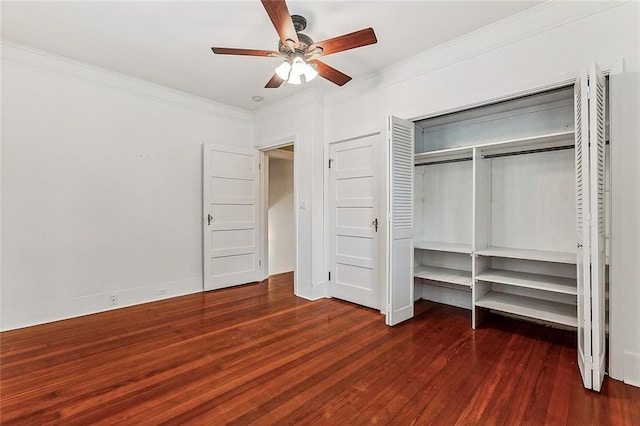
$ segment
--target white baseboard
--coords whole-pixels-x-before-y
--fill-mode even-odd
[[[328,297],[327,294],[328,282],[322,282],[313,284],[306,282],[301,282],[297,287],[295,294],[298,297],[313,301]]]
[[[625,350],[624,359],[624,383],[635,386],[640,387],[640,354],[632,353]]]
[[[0,322],[0,331],[6,331],[97,313],[150,302],[203,291],[203,281],[201,276],[188,279],[154,284],[146,286],[114,291],[69,299],[48,302],[41,304],[6,308],[2,310]],[[117,305],[110,305],[110,295],[117,295]]]
[[[329,293],[328,288],[329,290],[329,282],[327,281],[321,281],[323,282],[316,283],[313,285],[313,289],[312,293],[314,300],[325,298],[329,297]]]

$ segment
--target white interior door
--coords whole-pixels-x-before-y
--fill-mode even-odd
[[[591,220],[590,227],[591,285],[591,303],[593,374],[593,389],[599,392],[604,378],[606,345],[605,336],[606,315],[605,308],[605,144],[605,98],[606,82],[603,74],[594,62],[589,68],[589,148],[590,174],[590,212]]]
[[[588,79],[587,72],[583,72],[576,82],[574,88],[575,128],[576,187],[577,239],[577,308],[578,328],[577,332],[578,348],[578,364],[585,388],[592,388],[591,315],[590,288],[590,265],[589,200],[590,195],[589,186],[589,150]]]
[[[331,296],[376,309],[380,309],[380,290],[378,257],[380,240],[379,198],[376,192],[379,172],[377,157],[380,143],[378,134],[331,144],[329,153],[330,195],[330,272],[329,290]]]
[[[255,281],[259,279],[259,201],[259,160],[258,151],[254,149],[210,144],[205,144],[203,156],[203,244],[204,290],[212,290]]]
[[[389,117],[388,122],[387,165],[388,176],[387,207],[389,222],[385,245],[388,249],[387,272],[387,296],[386,323],[392,326],[413,317],[414,311],[413,246],[413,180],[415,132],[414,123],[394,117]]]

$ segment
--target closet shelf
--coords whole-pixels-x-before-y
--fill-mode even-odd
[[[527,317],[569,326],[577,327],[577,307],[573,305],[512,294],[490,291],[475,302],[476,306]]]
[[[575,130],[568,130],[559,132],[517,138],[499,141],[479,141],[476,143],[465,146],[424,152],[415,154],[414,158],[415,164],[423,163],[468,159],[473,156],[473,148],[478,148],[482,154],[497,154],[513,152],[521,150],[534,148],[541,149],[556,148],[575,144]]]
[[[508,248],[500,247],[487,247],[487,248],[474,251],[477,255],[509,258],[518,259],[539,261],[559,263],[573,264],[577,261],[575,252],[561,252],[537,250]]]
[[[539,149],[556,148],[575,144],[575,134],[574,130],[564,131],[541,135],[519,138],[497,142],[483,143],[476,145],[480,150],[483,155],[490,154],[496,154],[507,153],[521,150],[534,148]]]
[[[471,244],[449,243],[444,242],[428,241],[414,241],[414,248],[417,249],[448,252],[471,254]]]
[[[577,295],[577,282],[575,278],[569,278],[516,271],[494,269],[490,269],[475,276],[475,280],[498,283],[527,288],[536,289],[565,294]]]
[[[444,162],[455,160],[464,160],[466,159],[471,160],[473,155],[473,149],[469,147],[461,147],[457,148],[452,148],[434,151],[431,151],[415,154],[414,160],[417,166],[421,163]]]
[[[449,283],[471,287],[472,282],[471,277],[471,271],[453,269],[433,266],[420,265],[415,268],[414,277],[424,279]]]

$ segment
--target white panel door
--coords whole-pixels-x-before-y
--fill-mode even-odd
[[[386,244],[388,248],[387,273],[387,298],[386,321],[387,325],[394,325],[413,317],[414,311],[413,246],[413,180],[415,132],[413,123],[396,117],[389,117],[387,131],[387,173],[388,191],[386,200],[389,222],[386,238]]]
[[[379,199],[376,192],[380,172],[377,167],[380,141],[378,135],[371,135],[360,138],[331,144],[329,153],[330,195],[330,296],[373,308],[380,309],[380,297],[379,262],[378,257],[380,240],[379,217]]]
[[[605,184],[605,95],[606,83],[604,75],[593,62],[589,68],[589,122],[590,200],[590,217],[591,294],[592,347],[593,365],[593,390],[600,391],[605,372],[605,354],[606,350],[605,331],[606,314],[605,309]]]
[[[588,86],[588,76],[584,71],[576,81],[574,89],[575,127],[576,188],[577,238],[577,310],[578,328],[577,332],[578,348],[578,364],[585,388],[592,388],[592,374],[591,363],[592,359],[591,330],[590,274],[590,264],[589,201],[590,194],[589,187],[589,141]]]
[[[204,290],[212,290],[259,280],[259,246],[258,242],[259,230],[259,160],[258,151],[253,149],[220,145],[204,144],[203,164],[203,240]]]

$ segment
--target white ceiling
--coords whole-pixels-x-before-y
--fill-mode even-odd
[[[277,50],[278,36],[259,0],[237,0],[233,1],[147,1],[143,2],[49,1],[2,1],[2,39],[43,50],[180,90],[232,106],[252,110],[295,94],[302,87],[289,85],[266,90],[264,86],[281,60],[277,58],[213,55],[210,46]],[[357,79],[377,72],[387,66],[491,24],[541,3],[537,1],[321,1],[289,0],[289,13],[303,15],[309,23],[304,32],[316,41],[322,40],[372,26],[378,38],[378,44],[323,57],[326,63]],[[327,81],[319,78],[307,84],[323,92],[341,89]],[[263,96],[264,101],[258,104],[251,99],[255,95]]]

